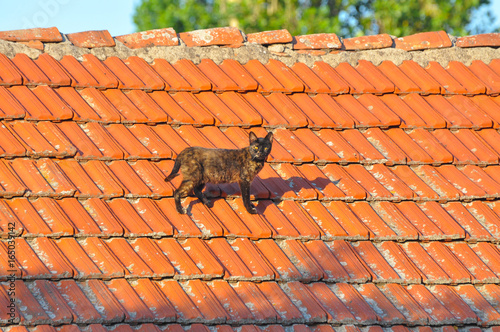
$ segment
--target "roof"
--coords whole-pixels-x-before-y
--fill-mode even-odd
[[[342,39],[334,34],[291,36],[286,30],[247,34],[231,27],[179,33],[167,28],[112,38],[106,30],[63,35],[55,28],[0,32],[0,223],[2,240],[0,244],[0,324],[9,331],[184,331],[306,332],[361,331],[448,331],[481,327],[498,331],[500,324],[500,80],[499,33],[455,38],[441,31],[396,38],[382,35]],[[260,136],[271,130],[276,138],[267,164],[253,182],[251,194],[260,214],[252,216],[245,211],[237,185],[210,185],[204,190],[215,202],[209,209],[192,197],[185,199],[188,215],[178,215],[171,195],[182,179],[164,183],[178,153],[188,146],[231,148],[247,146],[249,130]],[[15,299],[15,321],[9,321],[9,299]]]

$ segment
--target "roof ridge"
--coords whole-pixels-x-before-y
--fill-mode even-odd
[[[116,56],[123,59],[135,55],[151,61],[156,57],[193,58],[191,59],[210,58],[215,61],[239,55],[243,63],[253,58],[265,63],[271,58],[280,59],[286,63],[305,62],[310,64],[319,58],[324,61],[330,56],[334,56],[340,61],[356,61],[362,58],[376,63],[372,55],[360,56],[361,51],[372,51],[385,52],[383,56],[387,60],[387,54],[398,61],[419,58],[417,51],[429,51],[447,50],[445,58],[466,62],[477,57],[471,48],[492,48],[490,53],[486,52],[486,58],[492,59],[498,57],[492,51],[500,46],[500,32],[458,37],[452,36],[443,31],[423,32],[401,37],[383,34],[346,38],[340,37],[334,33],[323,33],[293,36],[285,29],[259,32],[247,34],[235,27],[219,27],[178,33],[172,28],[166,28],[143,31],[113,37],[108,30],[96,30],[65,34],[61,33],[56,27],[4,31],[0,31],[0,52],[12,58],[18,53],[24,53],[33,59],[44,53],[49,53],[57,59],[69,54],[79,57],[84,54],[91,53],[102,59],[111,56]]]

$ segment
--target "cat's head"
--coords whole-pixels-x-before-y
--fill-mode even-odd
[[[273,134],[270,132],[263,138],[259,138],[252,132],[250,132],[249,137],[250,144],[249,149],[252,159],[253,160],[261,161],[265,161],[267,157],[271,151],[273,138]]]

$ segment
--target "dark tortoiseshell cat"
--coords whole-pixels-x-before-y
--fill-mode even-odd
[[[273,137],[273,133],[268,133],[265,138],[258,138],[252,131],[249,135],[250,146],[240,149],[211,149],[199,147],[190,147],[185,149],[178,155],[171,173],[165,180],[167,183],[177,176],[180,169],[183,176],[183,181],[174,193],[174,197],[177,211],[181,214],[185,213],[181,204],[181,198],[186,197],[192,189],[198,199],[206,205],[209,205],[209,201],[202,191],[206,183],[213,183],[213,184],[238,182],[241,190],[243,202],[247,211],[252,214],[258,213],[250,200],[250,186],[253,179],[260,171],[263,167],[265,161],[271,150]]]

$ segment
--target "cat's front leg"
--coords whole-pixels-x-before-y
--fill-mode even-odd
[[[204,195],[202,191],[205,185],[204,183],[194,187],[193,191],[197,198],[205,205],[209,207],[213,207],[212,206],[210,202],[206,196]]]
[[[257,211],[254,205],[251,203],[250,198],[250,184],[252,184],[248,181],[243,180],[239,182],[239,184],[242,195],[243,202],[246,209],[250,214],[257,214]]]

